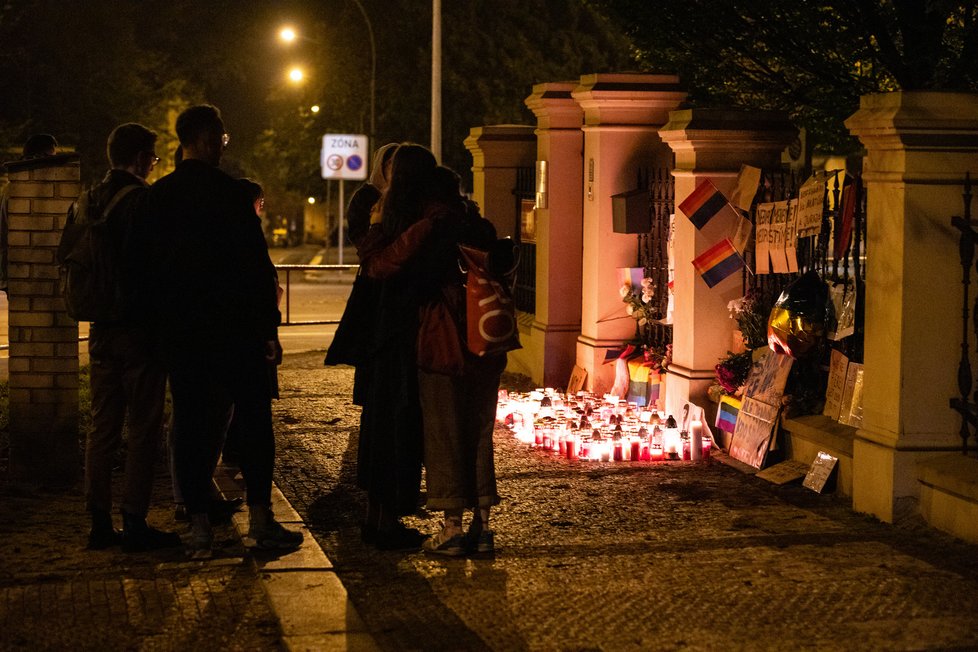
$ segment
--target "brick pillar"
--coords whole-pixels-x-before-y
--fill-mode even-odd
[[[914,465],[927,458],[960,450],[960,416],[949,408],[949,399],[958,395],[956,379],[960,355],[962,290],[957,231],[950,226],[951,215],[963,215],[962,186],[965,173],[978,173],[978,94],[930,92],[897,92],[863,96],[859,110],[845,122],[851,133],[859,138],[868,151],[862,172],[868,196],[863,421],[853,446],[853,508],[889,522],[914,508],[920,490]]]
[[[735,225],[716,217],[699,231],[678,207],[704,178],[709,178],[723,192],[730,196],[742,163],[767,169],[780,164],[780,153],[798,134],[784,113],[769,111],[736,111],[720,109],[689,109],[673,112],[668,123],[660,131],[660,137],[675,151],[675,202],[676,208],[674,242],[675,271],[674,292],[675,298],[673,360],[667,374],[667,410],[676,413],[685,402],[690,401],[706,409],[711,407],[706,391],[714,379],[714,366],[730,350],[732,332],[736,325],[729,317],[728,302],[742,295],[741,274],[735,274],[710,289],[697,274],[691,263],[695,258],[724,237],[730,236]]]
[[[519,226],[519,216],[513,191],[516,187],[517,168],[532,168],[536,149],[533,127],[521,125],[491,125],[472,129],[463,143],[473,156],[473,199],[479,204],[482,214],[494,224],[500,237],[514,237]]]
[[[620,286],[617,267],[636,267],[638,259],[638,241],[635,235],[620,234],[613,232],[612,195],[637,188],[639,166],[670,167],[672,154],[659,138],[658,129],[667,122],[669,112],[677,108],[686,96],[675,75],[617,73],[584,75],[571,95],[584,111],[582,298],[582,331],[577,343],[576,363],[588,372],[588,386],[597,393],[609,390],[614,382],[614,365],[603,365],[606,351],[635,336],[636,322],[627,316],[619,292]]]
[[[79,193],[80,168],[78,155],[68,154],[7,164],[10,179],[8,255],[9,338],[10,463],[12,478],[48,485],[69,485],[78,480],[80,469],[78,418],[79,414],[78,325],[66,313],[59,292],[59,274],[55,255],[68,208]]]
[[[583,111],[571,95],[577,82],[539,83],[525,102],[537,117],[537,160],[546,164],[547,202],[536,207],[536,309],[529,333],[523,339],[523,349],[510,354],[511,362],[525,357],[529,376],[547,387],[564,387],[570,377],[576,357],[576,343],[581,330],[583,170]]]

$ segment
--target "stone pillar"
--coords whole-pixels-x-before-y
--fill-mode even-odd
[[[867,246],[863,420],[853,446],[853,508],[889,522],[914,506],[919,495],[915,462],[948,451],[960,451],[959,415],[948,407],[950,398],[958,395],[956,380],[960,350],[961,290],[957,231],[950,226],[951,215],[963,215],[962,188],[965,172],[978,173],[978,94],[930,92],[899,92],[864,96],[859,109],[845,124],[867,149],[862,175],[867,189]]]
[[[518,168],[530,168],[534,165],[536,145],[532,126],[518,125],[491,125],[472,129],[463,143],[473,156],[473,200],[479,204],[482,214],[494,224],[500,237],[515,237],[518,233],[520,218],[514,193]]]
[[[78,325],[66,314],[59,290],[59,272],[55,256],[68,208],[79,193],[79,158],[75,153],[7,164],[10,179],[8,249],[9,359],[10,457],[11,476],[17,479],[49,485],[70,485],[78,479],[80,469],[78,417],[79,399]]]
[[[610,389],[614,381],[614,366],[603,364],[606,350],[618,347],[635,336],[636,324],[627,314],[619,293],[620,285],[617,268],[636,266],[638,259],[638,241],[635,235],[614,233],[612,223],[612,195],[637,188],[638,168],[645,166],[670,167],[672,154],[659,138],[658,130],[667,120],[669,111],[676,109],[686,97],[677,76],[633,73],[595,74],[582,76],[572,95],[584,111],[583,230],[582,266],[582,331],[577,344],[577,363],[588,372],[588,387],[600,393]]]
[[[537,117],[537,160],[546,165],[546,201],[536,207],[536,309],[529,333],[523,339],[523,349],[510,354],[511,360],[523,357],[530,376],[545,386],[564,388],[569,379],[576,359],[576,343],[581,331],[583,160],[583,110],[570,94],[577,86],[576,81],[537,84],[525,102]]]
[[[691,264],[696,257],[724,238],[731,236],[735,225],[732,219],[714,218],[700,231],[678,208],[702,180],[708,178],[729,197],[742,164],[768,169],[780,165],[780,155],[798,133],[784,113],[771,111],[739,111],[720,109],[689,109],[672,112],[669,123],[660,130],[660,137],[675,151],[675,200],[676,210],[674,239],[675,289],[673,358],[667,377],[667,410],[676,414],[685,402],[690,401],[710,411],[712,405],[706,393],[713,380],[715,364],[725,356],[732,346],[732,332],[737,326],[730,318],[727,303],[742,295],[742,275],[734,274],[712,288],[708,287]]]

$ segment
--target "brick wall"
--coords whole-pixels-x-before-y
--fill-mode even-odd
[[[12,477],[50,485],[71,484],[77,480],[81,471],[78,440],[78,388],[79,384],[78,325],[66,314],[59,290],[59,274],[55,255],[68,208],[79,193],[80,168],[77,154],[64,155],[7,164],[10,183],[8,205],[8,254],[10,443],[10,466]]]

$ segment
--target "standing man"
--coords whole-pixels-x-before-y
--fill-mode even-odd
[[[155,153],[156,133],[139,124],[129,122],[114,129],[108,138],[107,153],[111,168],[102,182],[92,190],[91,210],[108,210],[106,248],[105,253],[118,263],[117,290],[112,312],[118,317],[93,323],[90,330],[91,394],[93,426],[86,443],[85,483],[87,504],[93,518],[88,544],[91,549],[102,549],[121,541],[124,550],[131,552],[181,545],[178,535],[157,530],[146,523],[153,482],[153,467],[161,449],[166,375],[152,344],[150,322],[135,264],[146,253],[138,234],[143,230],[145,215],[139,208],[148,187],[145,179],[159,160]],[[111,515],[111,475],[127,415],[129,432],[125,465],[125,481],[122,506],[123,531],[120,536],[113,526]]]
[[[252,405],[260,415],[240,445],[240,466],[245,480],[250,517],[249,536],[258,547],[290,549],[300,546],[303,534],[285,529],[274,519],[271,510],[271,489],[274,454],[268,362],[282,359],[276,330],[280,321],[274,270],[252,200],[238,182],[217,168],[229,138],[218,110],[209,104],[187,108],[177,119],[176,130],[184,156],[174,172],[158,181],[147,194],[153,245],[147,263],[160,341],[170,381],[173,404],[172,449],[176,477],[191,521],[190,555],[198,559],[211,557],[212,535],[208,512],[214,451],[219,450],[236,403]]]

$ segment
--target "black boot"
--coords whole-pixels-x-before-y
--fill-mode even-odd
[[[159,530],[147,524],[144,517],[140,517],[122,512],[123,520],[122,547],[125,552],[140,552],[179,546],[183,543],[178,534]]]
[[[122,533],[114,528],[110,512],[103,510],[93,509],[91,512],[92,526],[88,538],[87,548],[91,550],[102,550],[122,543]]]

